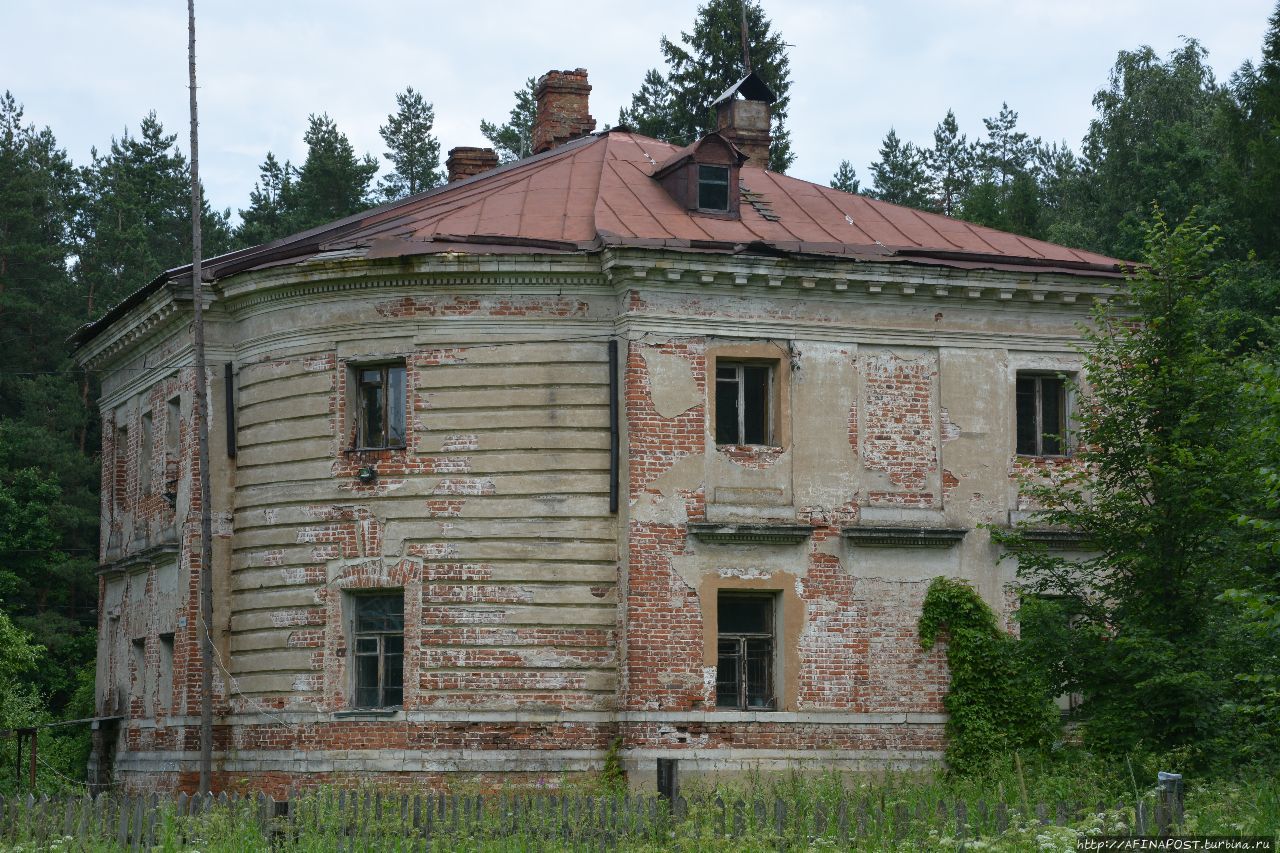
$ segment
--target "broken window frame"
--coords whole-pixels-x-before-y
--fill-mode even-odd
[[[776,363],[771,361],[717,359],[715,366],[715,390],[716,410],[714,428],[717,446],[775,446],[774,414],[776,407]],[[733,403],[737,414],[734,440],[727,440],[721,429],[724,415],[720,391],[721,383],[737,385]],[[748,370],[764,369],[764,392],[761,396],[762,412],[748,414],[747,409]],[[732,370],[733,376],[724,378],[720,373]],[[761,441],[749,441],[748,437],[758,437],[751,433],[757,433]]]
[[[402,449],[406,447],[407,425],[407,368],[404,360],[371,364],[352,365],[352,374],[355,402],[355,423],[353,450],[364,450]],[[369,421],[373,411],[368,404],[367,389],[381,389],[380,399],[376,411],[379,422],[376,426]]]
[[[158,709],[173,711],[173,675],[175,648],[175,633],[162,633],[158,636],[159,664],[157,671],[157,699]]]
[[[1069,409],[1068,376],[1062,373],[1019,371],[1015,379],[1015,455],[1030,457],[1069,457],[1071,449],[1068,439]],[[1046,387],[1055,399],[1057,412],[1056,424],[1045,424]],[[1027,411],[1023,409],[1024,390],[1030,386],[1031,410]],[[1032,433],[1024,437],[1024,432]]]
[[[731,196],[731,170],[729,166],[716,164],[696,164],[697,174],[696,184],[697,202],[697,210],[719,213],[729,213],[732,207]],[[706,192],[718,194],[723,186],[724,199],[722,205],[703,203],[709,200],[704,195],[704,187]]]
[[[403,708],[404,692],[404,591],[400,590],[380,590],[351,596],[351,708],[356,709]],[[376,675],[375,683],[361,686],[362,664],[363,660],[372,660]],[[386,613],[378,614],[369,613],[379,603],[387,605]],[[380,626],[374,620],[374,616],[383,616]],[[368,689],[374,691],[372,695],[367,694]]]
[[[721,710],[770,711],[777,709],[775,677],[776,673],[776,595],[771,593],[720,591],[717,596],[717,652],[716,707]],[[764,617],[764,631],[725,631],[726,609],[736,602],[750,602],[761,607]],[[724,676],[726,652],[732,657],[734,671],[730,680]],[[753,678],[751,670],[753,662],[758,663],[763,670]],[[733,685],[731,694],[727,696],[723,685]]]

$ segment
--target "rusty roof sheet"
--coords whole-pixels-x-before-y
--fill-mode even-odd
[[[335,250],[365,250],[365,257],[384,258],[429,253],[469,251],[480,253],[589,251],[607,246],[667,248],[698,252],[788,254],[1005,271],[1049,272],[1119,278],[1131,263],[841,191],[748,165],[740,169],[742,200],[739,220],[698,214],[678,204],[652,175],[685,149],[621,129],[583,137],[536,156],[262,245],[210,259],[204,266],[206,281]],[[71,338],[82,344],[164,282],[189,276],[190,265],[167,271]]]
[[[684,246],[703,241],[703,248],[739,252],[744,245],[763,244],[790,252],[820,255],[886,258],[951,266],[1033,267],[1096,275],[1118,275],[1122,261],[844,192],[747,165],[739,172],[744,199],[739,220],[697,214],[676,203],[652,176],[685,149],[632,133],[615,131],[578,140],[551,151],[365,214],[357,227],[343,229],[321,243],[326,248],[351,248],[379,243],[381,257],[390,253],[392,243],[457,242],[547,241],[587,249],[603,245]]]

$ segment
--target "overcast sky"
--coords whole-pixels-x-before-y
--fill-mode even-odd
[[[383,153],[378,127],[394,107],[394,94],[411,84],[434,103],[441,147],[486,144],[477,129],[481,119],[504,120],[522,81],[553,68],[586,67],[590,72],[592,112],[600,126],[613,122],[649,67],[660,66],[659,37],[691,29],[698,0],[563,2],[335,2],[331,0],[197,0],[202,177],[215,207],[243,208],[267,150],[301,164],[308,113],[327,111],[360,152]],[[863,182],[887,129],[924,144],[949,106],[971,138],[1005,101],[1020,114],[1021,129],[1077,148],[1092,113],[1091,96],[1105,81],[1118,51],[1148,43],[1164,56],[1189,35],[1201,41],[1222,81],[1246,59],[1256,59],[1275,0],[970,0],[840,2],[836,0],[763,0],[767,15],[789,44],[793,85],[789,123],[797,159],[790,173],[826,184],[842,158],[851,160]],[[153,110],[187,150],[186,0],[0,0],[6,39],[0,55],[0,84],[25,104],[27,120],[50,126],[77,164]]]

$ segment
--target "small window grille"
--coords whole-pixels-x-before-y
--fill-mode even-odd
[[[772,391],[773,365],[765,363],[740,363],[719,361],[716,367],[716,443],[722,445],[769,445],[773,443],[772,416]]]
[[[728,166],[698,165],[698,208],[707,211],[727,212],[730,208],[730,171]]]
[[[358,391],[358,420],[356,447],[368,449],[400,448],[405,446],[406,423],[405,388],[405,367],[403,363],[356,368]]]
[[[1016,380],[1016,451],[1018,455],[1039,456],[1066,456],[1065,443],[1067,406],[1066,383],[1062,377],[1053,375],[1019,374]]]
[[[354,708],[376,708],[399,707],[403,704],[403,667],[404,599],[402,590],[392,595],[361,595],[353,597],[354,621],[354,665],[355,677]]]
[[[774,693],[774,595],[720,593],[717,600],[718,622],[718,646],[716,703],[719,708],[746,710],[772,710],[776,708]]]

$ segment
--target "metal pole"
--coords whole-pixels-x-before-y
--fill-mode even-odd
[[[199,629],[201,656],[201,745],[199,773],[199,793],[211,792],[212,749],[212,597],[213,593],[212,574],[211,486],[210,482],[207,383],[202,303],[202,237],[201,226],[202,202],[198,168],[198,129],[194,0],[188,0],[191,173],[192,259],[194,382],[194,413],[198,427],[200,499],[200,610]]]
[[[29,763],[29,787],[33,793],[36,789],[36,772],[37,758],[38,728],[31,728],[31,743]]]

